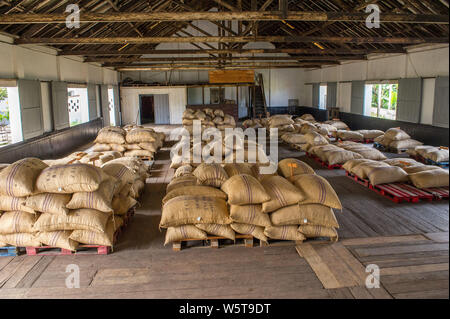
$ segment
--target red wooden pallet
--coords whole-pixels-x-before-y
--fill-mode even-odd
[[[359,177],[347,171],[346,172],[346,176],[353,180],[359,184],[360,184],[368,188],[370,183],[369,180],[359,178]]]
[[[331,165],[323,161],[319,158],[317,156],[311,155],[310,157],[315,160],[318,164],[325,168],[329,169],[330,170],[337,169],[341,169],[342,167],[342,165],[340,164],[335,164]]]
[[[447,187],[442,187],[438,188],[427,188],[423,190],[433,195],[436,200],[450,199],[449,198],[449,188]]]
[[[416,203],[421,200],[425,200],[432,201],[434,197],[433,195],[429,193],[419,189],[411,185],[403,183],[394,183],[390,184],[374,185],[369,184],[369,188],[382,195],[388,198],[394,202],[399,203],[404,201],[409,202]]]
[[[216,236],[208,236],[208,238],[206,239],[183,239],[179,241],[176,241],[172,243],[172,250],[177,252],[182,250],[182,243],[185,242],[200,242],[204,247],[207,241],[211,242],[210,243],[210,247],[216,249],[220,247],[220,242],[218,241],[227,240],[225,241],[230,241],[230,239],[224,237]],[[246,247],[250,248],[254,246],[253,239],[255,238],[251,235],[246,235],[236,234],[236,239],[242,239],[244,242],[245,247]],[[235,242],[234,244],[236,244],[236,241]]]

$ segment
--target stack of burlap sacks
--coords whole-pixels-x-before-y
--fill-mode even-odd
[[[227,128],[236,128],[236,123],[234,117],[230,115],[224,113],[223,110],[217,109],[206,108],[201,110],[186,109],[183,114],[182,121],[183,127],[188,130],[191,135],[193,132],[193,125],[196,120],[201,121],[202,130],[209,128],[216,128],[220,130],[224,130]]]
[[[146,128],[139,126],[127,126],[127,130],[119,127],[105,127],[100,130],[94,143],[93,152],[99,152],[114,151],[119,152],[126,157],[144,157],[152,159],[154,158],[154,154],[162,147],[165,139],[165,134],[161,132],[156,132],[151,128]]]
[[[354,160],[349,161],[343,165],[344,169],[362,179],[368,179],[372,185],[377,185],[404,182],[410,182],[416,187],[421,189],[439,187],[449,187],[449,176],[448,171],[437,166],[425,165],[410,158],[395,158],[382,161],[375,161],[366,159]]]
[[[344,141],[348,141],[363,142],[367,140],[372,141],[380,136],[381,136],[385,134],[383,131],[379,130],[360,130],[356,131],[344,130],[338,130],[337,132],[337,136],[340,140]]]
[[[205,239],[210,235],[219,236],[233,240],[237,234],[252,236],[266,242],[271,239],[303,241],[307,238],[326,237],[337,240],[336,230],[339,226],[336,220],[332,209],[343,209],[335,192],[326,180],[314,174],[314,170],[303,162],[293,159],[281,161],[279,167],[280,175],[260,175],[257,168],[250,164],[227,164],[223,166],[216,164],[203,164],[195,169],[188,165],[178,168],[171,183],[167,186],[167,194],[163,201],[163,211],[160,227],[167,228],[165,244],[186,239]]]
[[[265,128],[267,127],[268,119],[266,118],[261,118],[257,119],[251,119],[245,120],[242,124],[244,128],[251,128],[256,129],[261,128]]]
[[[5,211],[0,220],[0,242],[17,247],[37,247],[44,246],[57,247],[73,251],[77,249],[79,244],[112,246],[114,242],[114,234],[123,224],[122,216],[138,203],[133,197],[138,190],[132,187],[134,180],[140,178],[138,174],[124,164],[108,164],[104,169],[86,164],[80,164],[58,165],[49,167],[41,160],[34,158],[27,158],[12,164],[0,172],[0,210]]]
[[[59,165],[76,164],[78,163],[89,164],[100,167],[110,161],[119,158],[123,156],[122,153],[114,151],[107,151],[103,152],[75,152],[63,158],[54,160],[43,160],[49,166]]]
[[[405,132],[399,128],[392,128],[387,130],[384,135],[380,135],[380,136],[374,139],[374,141],[389,149],[391,149],[395,151],[411,149],[424,144],[413,139]]]
[[[410,156],[416,157],[418,156],[426,160],[430,160],[435,163],[439,164],[440,163],[444,163],[449,162],[449,151],[448,147],[443,147],[427,146],[423,145],[425,146],[417,146],[414,148],[409,149],[407,152]]]

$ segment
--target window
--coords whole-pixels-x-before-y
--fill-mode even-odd
[[[219,104],[224,100],[225,94],[225,88],[211,88],[210,91],[210,104]]]
[[[0,87],[0,148],[11,144],[16,143],[23,141],[23,137],[21,119],[19,102],[18,89],[17,87]]]
[[[397,106],[398,84],[386,84],[380,83],[378,84],[372,84],[366,85],[365,115],[368,116],[386,119],[395,120],[397,111]]]
[[[327,105],[327,87],[326,85],[322,85],[320,86],[319,97],[319,108],[322,109],[326,109]]]
[[[88,103],[87,88],[72,88],[68,87],[68,108],[69,113],[70,127],[76,126],[89,121],[89,110]]]
[[[114,101],[115,99],[114,95],[114,91],[111,87],[109,90],[108,88],[108,100],[110,121],[110,125],[112,126],[116,126],[116,118],[115,105]]]

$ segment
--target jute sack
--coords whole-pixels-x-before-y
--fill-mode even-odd
[[[337,231],[333,228],[329,227],[310,225],[301,225],[298,229],[299,232],[303,234],[306,238],[328,237],[333,241],[337,241],[338,239],[338,235]]]
[[[138,145],[140,144],[126,144],[125,146],[126,150],[130,151],[133,150],[142,150],[142,148]]]
[[[222,199],[226,201],[227,197],[226,193],[216,188],[208,186],[185,186],[187,187],[182,187],[175,189],[168,193],[166,195],[162,200],[162,204],[164,205],[171,199],[176,197],[189,195],[192,196],[201,196],[218,198]]]
[[[262,213],[269,213],[277,210],[284,207],[296,204],[304,199],[301,191],[284,178],[279,176],[270,176],[264,177],[261,181],[262,186],[263,186],[267,193],[271,198],[271,200],[263,203],[262,206]]]
[[[201,230],[202,230],[209,234],[230,239],[234,241],[235,239],[235,232],[231,227],[230,225],[212,224],[196,224],[195,226]]]
[[[108,219],[108,214],[102,213],[102,212],[90,209],[78,209],[80,210],[70,211],[67,216],[47,214],[42,214],[34,225],[34,231],[46,231],[69,230],[82,229],[100,232],[104,232],[105,230]]]
[[[193,225],[182,225],[175,227],[169,227],[166,232],[165,241],[164,245],[174,242],[180,241],[184,239],[194,239],[203,240],[207,239],[207,233]]]
[[[315,174],[315,173],[314,169],[307,164],[297,159],[291,158],[281,160],[278,164],[278,173],[286,178],[289,178],[293,176],[305,174]]]
[[[316,175],[300,175],[295,179],[294,184],[300,189],[303,194],[304,199],[300,204],[321,204],[333,208],[337,209],[342,210],[342,205],[336,193],[327,180],[320,176]]]
[[[382,162],[392,166],[397,166],[403,168],[419,164],[421,164],[414,159],[410,158],[395,158],[391,159],[387,159]]]
[[[35,192],[35,186],[36,180],[43,170],[48,167],[44,162],[36,158],[25,158],[10,165],[6,168],[0,171],[0,195],[6,195],[14,197],[23,197],[31,195]]]
[[[302,241],[306,240],[306,237],[298,231],[298,226],[270,226],[265,228],[264,233],[268,238],[280,240],[285,240]]]
[[[395,166],[390,166],[386,167],[366,167],[363,172],[366,174],[372,185],[389,184],[389,183],[404,182],[408,181],[408,175],[402,168]]]
[[[245,174],[255,177],[256,177],[254,173],[255,173],[254,168],[253,170],[254,165],[247,163],[234,163],[230,164],[226,164],[224,165],[224,169],[229,177],[232,177],[236,175]]]
[[[15,234],[0,235],[0,242],[6,243],[8,245],[16,247],[37,247],[41,246],[41,244],[34,234],[30,233],[13,233]]]
[[[133,129],[126,134],[126,142],[130,144],[143,143],[155,142],[157,140],[158,136],[153,130],[153,132],[147,129],[143,129],[139,128],[137,129]]]
[[[231,205],[240,205],[261,204],[272,199],[267,193],[264,188],[257,179],[249,175],[243,174],[241,175],[236,175],[230,178],[223,184],[221,188],[228,196],[228,203]]]
[[[429,171],[439,169],[441,169],[437,166],[435,166],[420,164],[416,165],[415,165],[403,168],[403,170],[409,174],[420,173],[420,172]]]
[[[0,164],[0,171],[1,171],[9,166],[11,164]]]
[[[61,194],[43,193],[45,194],[40,194],[28,197],[26,201],[26,205],[34,210],[42,213],[46,213],[58,215],[66,215],[69,213],[69,209],[65,206],[70,202],[72,196],[69,194]]]
[[[384,132],[380,130],[359,130],[355,132],[362,134],[365,139],[374,139],[380,136],[384,135]]]
[[[307,141],[304,135],[300,134],[293,134],[287,137],[287,142],[293,144],[303,144],[307,143]]]
[[[349,129],[348,125],[345,123],[339,120],[330,120],[332,121],[327,121],[324,123],[331,125],[335,127],[339,130],[345,130]]]
[[[160,227],[164,228],[183,225],[194,224],[230,224],[232,221],[229,216],[228,209],[225,200],[219,198],[200,196],[179,196],[170,200],[163,206]]]
[[[404,140],[394,141],[389,144],[390,147],[396,149],[407,149],[414,148],[417,146],[423,145],[423,143],[412,139],[408,139]]]
[[[90,209],[94,209],[106,213],[113,213],[112,201],[117,185],[116,179],[110,178],[103,182],[99,187],[97,191],[93,192],[82,192],[73,194],[72,198],[66,206],[67,208],[72,210],[84,208]]]
[[[269,123],[271,128],[287,125],[290,125],[295,123],[291,118],[291,116],[286,115],[284,116],[274,116],[269,119]]]
[[[439,169],[410,174],[409,178],[414,185],[418,188],[423,188],[444,187],[449,187],[449,172],[446,170],[439,168]]]
[[[154,152],[153,152],[146,150],[131,150],[133,151],[128,151],[124,153],[124,156],[131,157],[149,157],[152,161],[154,157]]]
[[[351,172],[353,168],[360,164],[372,162],[372,160],[366,159],[354,159],[346,162],[342,167],[345,170],[349,172]]]
[[[84,244],[90,245],[113,246],[114,244],[114,236],[117,229],[123,225],[123,220],[120,218],[113,218],[111,217],[108,221],[105,233],[85,230],[74,230],[70,235],[70,240]]]
[[[111,150],[111,148],[109,144],[101,144],[97,143],[99,144],[95,144],[92,149],[94,152],[98,152],[109,151]]]
[[[311,123],[307,122],[302,124],[299,133],[303,135],[304,135],[310,132],[317,132],[317,130],[316,126]]]
[[[128,149],[124,146],[126,145],[116,144],[109,144],[109,145],[111,149],[111,150],[123,153],[124,152]]]
[[[271,225],[270,219],[268,215],[263,213],[262,210],[261,205],[244,205],[240,206],[236,205],[230,205],[230,216],[233,221],[238,223],[254,225],[265,227]]]
[[[387,167],[391,166],[383,162],[370,161],[372,162],[367,162],[357,165],[352,168],[351,173],[357,176],[362,179],[366,179],[368,178],[367,174],[367,170],[371,168],[382,167]]]
[[[364,140],[364,136],[360,133],[354,131],[340,130],[337,133],[338,138],[342,139],[343,140],[362,141]]]
[[[36,191],[43,193],[61,193],[92,192],[96,191],[101,183],[108,177],[101,169],[91,165],[85,164],[71,164],[73,165],[54,166],[44,169],[37,179],[36,182]]]
[[[203,163],[194,170],[193,174],[197,179],[200,185],[210,186],[220,188],[227,179],[229,178],[226,172],[220,164],[209,164]]]
[[[166,189],[166,193],[170,193],[171,191],[181,187],[191,186],[195,186],[198,185],[198,181],[196,177],[187,175],[185,176],[179,177],[172,179],[172,180],[168,185]]]
[[[74,251],[78,248],[79,244],[78,242],[73,240],[70,237],[73,231],[53,231],[51,232],[41,232],[37,235],[37,239],[43,244],[50,247],[56,247],[69,250]]]
[[[173,177],[175,178],[187,175],[192,175],[193,169],[193,168],[191,165],[187,164],[185,165],[183,165],[178,168],[177,169],[175,172]]]
[[[15,233],[33,233],[33,226],[37,219],[37,215],[19,211],[13,211],[11,212],[7,212],[1,215],[0,220],[0,234],[5,235]]]
[[[119,183],[118,188],[121,189],[125,185],[130,183],[131,185],[138,177],[139,179],[139,175],[133,172],[131,169],[124,165],[119,163],[111,163],[113,164],[109,164],[102,166],[103,171],[107,174],[117,179]]]
[[[395,141],[406,140],[411,138],[408,134],[399,128],[390,128],[390,129],[386,131],[384,137],[392,141]]]
[[[360,159],[363,157],[359,154],[351,151],[342,150],[340,151],[334,151],[325,153],[326,161],[329,165],[343,164],[349,160],[354,159]]]
[[[450,161],[449,160],[449,150],[441,149],[437,149],[426,154],[426,158],[431,160],[437,163],[446,162]]]
[[[375,138],[374,137],[374,142],[378,143],[382,143],[384,139],[384,134],[379,136]]]
[[[129,196],[130,196],[135,199],[137,199],[141,196],[144,191],[145,187],[145,183],[141,180],[136,180],[132,185],[130,189]]]
[[[365,148],[354,152],[356,152],[359,153],[363,158],[378,161],[385,160],[387,157],[382,153],[376,149],[370,148]]]
[[[316,225],[330,227],[339,228],[339,225],[334,214],[333,209],[327,206],[322,205],[318,204],[307,204],[303,205],[302,204],[298,205],[294,205],[283,209],[278,210],[271,214],[271,220],[273,224],[277,226],[288,225]]]
[[[244,224],[238,223],[233,223],[232,222],[231,227],[236,233],[244,235],[251,235],[256,238],[264,242],[268,242],[268,239],[264,233],[264,227],[253,225]]]
[[[102,144],[125,144],[125,131],[123,130],[119,131],[115,130],[105,130],[99,132],[97,137],[95,141],[95,143]]]
[[[27,206],[27,198],[25,197],[19,197],[21,198],[2,195],[0,195],[0,211],[22,211],[33,214],[35,211],[31,206]]]
[[[125,215],[132,208],[136,206],[138,202],[132,197],[128,196],[123,196],[125,197],[119,196],[115,196],[112,201],[112,206],[114,214],[115,215]]]
[[[139,146],[141,149],[149,151],[155,153],[159,150],[158,149],[156,142],[152,142],[154,143],[140,143]]]

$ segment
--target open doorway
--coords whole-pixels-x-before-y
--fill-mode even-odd
[[[155,123],[155,113],[154,96],[152,95],[141,95],[139,96],[140,100],[140,108],[139,112],[140,116],[140,123],[143,124],[151,123]]]
[[[0,148],[5,146],[23,141],[22,127],[21,118],[21,113],[20,109],[19,100],[18,87],[0,87]]]

